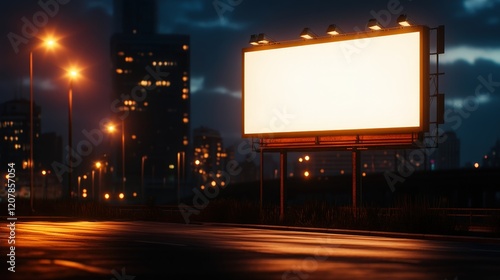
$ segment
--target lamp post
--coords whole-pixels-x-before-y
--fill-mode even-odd
[[[143,201],[143,203],[145,202],[144,197],[144,169],[145,161],[147,158],[146,154],[141,157],[141,197]]]
[[[121,161],[122,169],[121,184],[122,190],[122,194],[125,190],[125,184],[126,180],[125,173],[125,124],[123,118],[121,121],[121,155],[122,163]],[[116,128],[114,124],[109,124],[107,127],[108,132],[112,133],[116,131]]]
[[[122,158],[122,193],[125,192],[125,183],[126,179],[125,174],[125,130],[124,119],[122,119],[121,122],[122,129],[121,130],[121,134]]]
[[[30,89],[29,108],[30,114],[29,112],[30,124],[30,142],[29,147],[30,153],[29,158],[30,180],[30,203],[31,211],[34,212],[34,204],[33,206],[34,200],[34,105],[33,82],[33,55],[34,49],[31,49],[29,53],[29,71]],[[56,45],[55,39],[49,38],[44,41],[44,45],[49,49]]]
[[[73,80],[77,77],[78,73],[75,69],[72,69],[68,71],[69,79],[68,102],[68,145],[69,149],[68,154],[68,164],[69,168],[68,175],[68,188],[69,196],[71,199],[72,187],[72,174],[73,170],[72,161],[72,106],[73,84]]]
[[[99,175],[98,188],[97,194],[98,192],[98,203],[100,200],[101,184],[101,179],[102,175],[101,170],[102,165],[101,162],[97,162],[96,161],[95,166],[99,171]]]
[[[78,176],[77,179],[77,200],[80,200],[80,196],[81,182],[81,176]]]
[[[95,175],[95,170],[92,169],[91,173],[92,187],[92,195],[91,199],[94,201],[96,197],[95,194],[95,185],[94,181]]]

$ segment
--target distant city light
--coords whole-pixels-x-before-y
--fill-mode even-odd
[[[474,163],[474,168],[477,168],[475,169],[479,168],[479,163],[477,162]]]

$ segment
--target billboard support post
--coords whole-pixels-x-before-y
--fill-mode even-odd
[[[358,195],[361,196],[362,194],[360,193],[358,194],[358,190],[360,190],[361,182],[361,169],[360,156],[360,152],[357,148],[353,148],[352,151],[352,208],[354,217],[357,218],[358,200]]]
[[[263,190],[264,172],[264,158],[263,149],[260,149],[260,189],[259,194],[260,210],[262,213],[263,205]]]
[[[284,218],[284,189],[287,171],[287,156],[286,151],[282,150],[280,152],[280,213],[279,218],[280,222],[283,222]]]

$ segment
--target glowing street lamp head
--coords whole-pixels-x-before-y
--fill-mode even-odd
[[[97,169],[101,168],[101,164],[102,166],[101,162],[96,162],[95,164],[96,168],[99,168]]]
[[[52,48],[56,46],[56,41],[54,39],[50,38],[46,40],[45,41],[45,45],[50,48]]]
[[[109,124],[108,126],[107,124],[107,128],[106,126],[108,132],[111,133],[112,133],[116,131],[116,126],[113,124]]]
[[[75,69],[70,69],[68,72],[68,74],[70,78],[70,79],[74,79],[78,77],[78,71]]]

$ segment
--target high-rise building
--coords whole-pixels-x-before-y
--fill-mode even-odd
[[[134,191],[143,184],[147,186],[175,186],[178,168],[178,153],[186,154],[190,143],[190,39],[188,35],[156,33],[156,15],[157,11],[155,1],[128,1],[117,1],[115,14],[121,17],[121,32],[114,34],[111,39],[112,80],[113,92],[111,103],[113,107],[117,129],[122,132],[121,141],[117,132],[112,163],[116,166],[115,179],[120,182],[125,181],[121,187],[125,187],[127,192]]]
[[[23,170],[29,171],[30,147],[30,101],[25,99],[15,99],[0,104],[0,162],[4,167],[8,163],[12,162],[16,164],[16,169],[20,171]],[[40,107],[35,104],[33,108],[34,109],[33,120],[34,127],[33,132],[33,141],[35,146],[37,146],[41,131],[41,121],[40,117],[41,111]],[[35,166],[37,166],[36,162],[39,157],[34,154]]]
[[[227,155],[223,146],[223,141],[219,131],[205,127],[200,127],[193,130],[193,146],[194,150],[193,157],[193,168],[194,176],[196,179],[196,183],[202,186],[209,184],[224,171],[225,162]]]
[[[440,137],[441,137],[440,144],[431,156],[431,169],[445,170],[454,169],[458,169],[460,166],[460,141],[455,132],[451,131],[448,131],[443,133]]]
[[[493,168],[497,169],[500,168],[500,140],[497,139],[495,144],[485,156],[484,154],[482,167],[487,168]]]

